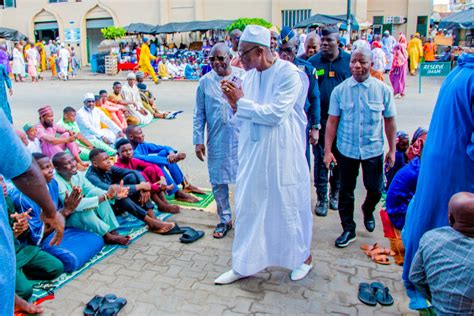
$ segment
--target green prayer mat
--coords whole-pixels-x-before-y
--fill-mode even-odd
[[[204,194],[198,194],[192,193],[196,198],[197,197],[200,201],[196,203],[191,203],[180,201],[174,199],[174,195],[170,196],[166,195],[166,198],[170,204],[175,205],[177,205],[184,208],[193,209],[200,209],[206,211],[210,211],[213,207],[215,199],[212,193],[212,190],[208,189],[201,189],[206,193]]]
[[[53,293],[58,289],[62,287],[77,277],[91,267],[109,256],[120,248],[126,247],[128,246],[112,245],[105,245],[102,250],[76,271],[69,273],[64,273],[54,280],[48,281],[41,281],[33,286],[33,294],[29,301],[34,302],[48,295]],[[120,226],[117,231],[122,235],[129,235],[131,238],[130,245],[148,231],[144,222],[139,220],[126,212],[125,215],[117,216]],[[163,221],[167,220],[172,214],[155,211],[157,218]]]

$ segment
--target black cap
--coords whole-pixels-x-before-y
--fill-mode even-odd
[[[321,32],[322,36],[325,36],[336,33],[337,34],[339,34],[339,29],[335,26],[330,26],[322,28]]]

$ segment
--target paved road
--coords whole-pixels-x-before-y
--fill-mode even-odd
[[[382,266],[371,262],[359,249],[360,244],[379,242],[388,247],[388,243],[383,237],[380,221],[377,215],[377,229],[372,235],[363,229],[361,212],[356,210],[356,221],[359,225],[357,242],[345,249],[336,249],[333,245],[341,230],[337,213],[331,210],[327,218],[314,217],[313,252],[315,268],[308,278],[299,282],[289,281],[288,271],[280,269],[270,269],[250,278],[229,286],[214,286],[213,281],[219,274],[229,269],[233,233],[223,240],[217,241],[212,238],[212,226],[216,223],[215,215],[196,211],[186,210],[174,218],[180,225],[191,225],[206,232],[206,236],[195,244],[187,245],[181,244],[176,236],[161,236],[147,234],[128,248],[119,250],[113,255],[95,266],[58,291],[54,301],[44,303],[48,315],[81,315],[84,304],[96,294],[114,293],[127,298],[129,303],[124,310],[124,315],[189,314],[211,315],[252,314],[273,314],[408,315],[407,301],[400,278],[402,268],[394,265]],[[178,120],[170,121],[160,121],[144,129],[149,141],[170,145],[188,154],[188,158],[181,165],[192,183],[205,187],[209,186],[206,166],[194,157],[192,141],[192,115],[196,82],[165,82],[158,86],[149,85],[157,97],[160,108],[164,110],[185,110]],[[15,94],[11,99],[15,124],[20,127],[24,122],[37,122],[36,109],[45,104],[51,104],[58,119],[61,110],[66,104],[79,108],[83,95],[87,92],[97,92],[101,89],[111,89],[113,79],[105,76],[93,76],[84,72],[79,79],[63,82],[47,80],[36,84],[26,83],[13,85]],[[398,113],[398,127],[411,134],[419,126],[428,126],[441,80],[432,78],[425,83],[423,95],[418,95],[416,78],[409,77],[408,97],[396,101]],[[381,281],[389,287],[395,299],[395,304],[390,307],[368,307],[357,300],[358,283],[368,281]],[[356,196],[356,206],[361,204],[363,197],[362,182],[359,178]],[[313,207],[317,201],[313,192]]]

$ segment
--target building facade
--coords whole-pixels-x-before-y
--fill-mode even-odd
[[[0,0],[0,26],[16,29],[33,39],[47,40],[59,37],[61,41],[78,46],[83,62],[87,63],[90,55],[94,53],[98,44],[103,39],[100,29],[111,25],[122,26],[138,22],[161,25],[170,22],[178,22],[198,20],[227,19],[236,19],[242,17],[260,17],[268,20],[278,26],[287,25],[291,26],[305,18],[318,13],[327,14],[345,14],[347,10],[347,0],[189,0],[38,0]],[[373,23],[378,31],[387,30],[412,34],[417,31],[426,34],[433,7],[432,0],[351,0],[351,10],[358,20]]]

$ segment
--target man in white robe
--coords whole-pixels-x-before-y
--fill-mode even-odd
[[[305,156],[306,137],[305,132],[307,121],[304,108],[309,83],[306,75],[291,63],[274,57],[270,49],[270,32],[262,26],[248,25],[240,38],[239,53],[246,72],[242,89],[229,81],[223,80],[221,87],[240,123],[239,148],[238,155],[239,165],[237,174],[235,199],[236,209],[235,234],[232,257],[232,269],[215,280],[215,284],[228,284],[246,276],[253,275],[270,266],[276,266],[291,269],[291,280],[299,280],[305,277],[313,266],[310,251],[312,235],[312,221],[310,187],[310,178]]]
[[[145,125],[150,123],[153,119],[153,115],[147,111],[143,105],[139,90],[136,84],[136,75],[131,71],[127,76],[127,84],[123,85],[121,93],[123,99],[130,102],[127,107],[133,116],[139,119],[140,123]]]
[[[109,145],[113,145],[117,139],[123,138],[124,135],[122,131],[104,112],[95,107],[95,97],[93,93],[87,93],[84,97],[84,106],[77,111],[76,119],[82,135],[90,141],[99,140]],[[101,124],[105,124],[108,128],[102,128]]]
[[[60,70],[59,77],[64,80],[68,80],[68,70],[70,55],[70,53],[68,49],[66,49],[64,43],[61,44],[61,48],[59,51],[59,62]]]

